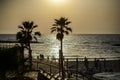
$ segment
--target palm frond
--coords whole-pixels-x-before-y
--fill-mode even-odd
[[[51,32],[52,33],[56,31],[56,29],[52,29]]]
[[[53,26],[59,26],[57,24],[53,24]]]
[[[70,21],[69,21],[64,24],[67,25],[71,23]]]
[[[57,31],[57,33],[56,37],[58,40],[62,40],[64,37],[64,33],[68,35],[70,30],[72,33],[72,29],[66,26],[72,22],[67,20],[69,19],[68,18],[60,17],[59,19],[55,19],[55,23],[52,25],[57,27],[52,27],[51,29],[51,33],[55,31]]]
[[[22,29],[23,30],[24,30],[23,26],[19,25],[18,28]]]
[[[25,21],[21,24],[25,27],[24,28],[28,29],[29,23],[28,21]]]
[[[59,28],[57,28],[57,32],[61,32],[61,29]]]
[[[21,32],[17,32],[16,36],[16,40],[19,40],[23,38],[22,35],[22,33]]]
[[[68,27],[66,29],[71,32],[72,32],[72,29]]]
[[[57,22],[60,20],[57,19],[53,19]]]
[[[67,36],[69,33],[68,31],[64,31],[64,32]]]
[[[24,30],[21,30],[22,35],[23,34],[24,34],[28,33]]]
[[[41,36],[41,33],[39,32],[35,32],[34,35]]]
[[[32,32],[32,30],[30,30],[29,33],[30,35]]]
[[[32,21],[30,22],[29,23],[29,27],[31,27],[31,29],[34,24],[34,22]]]
[[[63,33],[66,31],[64,29],[60,31]]]
[[[35,36],[34,37],[34,38],[37,42],[37,37]]]
[[[35,25],[31,28],[33,29],[37,27],[39,25]]]
[[[56,27],[52,27],[51,29],[56,29]]]
[[[65,22],[68,21],[68,18],[64,18],[63,16]]]

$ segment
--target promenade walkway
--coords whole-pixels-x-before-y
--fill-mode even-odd
[[[31,78],[35,80],[39,80],[37,79],[38,75],[38,72],[36,71],[30,71],[32,72],[28,72],[23,75],[26,77],[27,77]]]
[[[109,59],[109,61],[107,58],[104,64],[104,58],[98,58],[100,61],[98,67],[98,71],[95,67],[94,64],[95,63],[94,60],[88,59],[89,63],[89,69],[87,70],[85,69],[84,60],[85,59],[77,59],[73,60],[72,58],[72,61],[68,59],[69,60],[65,60],[66,71],[68,73],[70,73],[70,77],[67,78],[70,78],[65,80],[77,80],[77,79],[81,80],[85,79],[83,80],[89,80],[89,77],[90,79],[92,75],[97,72],[103,72],[103,71],[112,69],[115,72],[119,72],[120,70],[119,63],[120,65],[120,58],[118,58],[114,60]],[[59,72],[59,64],[58,62],[45,59],[41,60],[37,59],[34,59],[33,62],[33,66],[35,70],[40,70],[38,71],[49,79],[47,80],[60,80],[59,77],[60,79]],[[76,72],[78,76],[76,78]]]
[[[37,59],[35,59],[31,62],[33,62],[33,66],[34,70],[38,70],[40,73],[41,74],[51,80],[60,80],[59,71],[59,66],[58,62],[57,62],[54,60],[49,60],[45,59],[41,60]]]
[[[49,80],[60,80],[59,77],[60,79],[59,74],[59,66],[58,62],[57,62],[53,60],[54,61],[50,60],[42,59],[44,60],[37,59],[33,59],[32,63],[33,61],[33,71],[28,72],[24,74],[24,76],[32,78],[35,80],[39,80],[40,78],[40,80],[44,78],[44,79]]]
[[[59,73],[59,66],[58,62],[44,59],[43,60],[35,59],[33,61],[33,67],[36,71],[37,70],[41,69],[51,74],[55,74],[54,75],[58,73]]]

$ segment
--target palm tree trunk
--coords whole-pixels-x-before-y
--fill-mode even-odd
[[[60,61],[62,74],[62,80],[64,80],[65,76],[64,69],[63,60],[64,62],[63,57],[63,40],[61,39],[60,43],[61,41],[61,49],[60,53],[61,57],[60,55]]]
[[[24,59],[24,47],[22,43],[21,45],[21,57],[23,61]]]
[[[32,68],[32,52],[30,44],[29,45],[29,59],[30,67],[30,71]]]
[[[63,59],[63,35],[62,37],[63,31],[62,33],[63,29],[63,26],[61,24],[61,40],[60,41],[61,45],[61,49],[60,54],[61,54],[60,59],[61,68],[62,74],[62,80],[64,80],[65,76],[64,72]]]
[[[24,48],[23,44],[21,44],[20,53],[21,53],[19,57],[19,62],[21,62],[17,65],[20,65],[18,69],[18,70],[22,71],[24,68]]]

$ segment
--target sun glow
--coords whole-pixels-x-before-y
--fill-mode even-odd
[[[62,4],[66,2],[66,0],[51,0],[52,3],[57,4]]]
[[[50,0],[56,3],[61,3],[65,1],[66,0]]]

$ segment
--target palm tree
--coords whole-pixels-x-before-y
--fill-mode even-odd
[[[55,24],[53,24],[53,27],[51,29],[51,33],[55,32],[56,30],[57,34],[56,37],[60,42],[61,46],[59,55],[60,61],[60,66],[58,67],[61,67],[62,75],[62,77],[63,79],[61,80],[64,80],[65,75],[64,77],[64,74],[63,60],[63,42],[64,34],[67,34],[68,36],[69,32],[72,32],[72,29],[69,27],[68,26],[71,22],[67,20],[69,19],[62,17],[59,19],[55,19]]]
[[[32,52],[30,44],[33,38],[37,41],[37,37],[35,36],[41,36],[41,33],[39,32],[34,32],[34,34],[31,33],[33,33],[33,29],[34,29],[38,26],[33,24],[35,23],[33,21],[29,22],[31,21],[24,21],[21,26],[20,24],[18,27],[20,30],[18,33],[17,31],[16,38],[21,45],[22,49],[21,52],[22,50],[22,58],[24,58],[24,48],[27,48],[29,53],[29,57],[30,69],[32,68]]]

